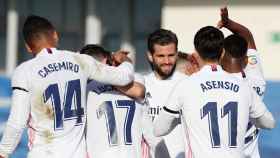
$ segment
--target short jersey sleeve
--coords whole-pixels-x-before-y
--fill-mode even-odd
[[[173,113],[177,115],[181,109],[183,105],[183,97],[181,92],[183,91],[182,87],[184,87],[184,85],[186,82],[181,81],[177,83],[172,90],[169,95],[169,97],[167,97],[167,100],[165,105],[167,106],[163,107],[164,110],[170,113]]]
[[[122,86],[126,85],[132,81],[133,81],[134,77],[134,69],[132,64],[127,62],[122,63],[122,64],[117,67],[109,66],[101,63],[96,60],[92,57],[87,55],[81,54],[77,54],[76,59],[81,62],[80,63],[86,72],[89,78],[107,84]]]
[[[263,98],[266,87],[265,79],[263,73],[260,57],[259,53],[254,49],[248,49],[247,56],[248,54],[248,63],[245,69],[245,72],[248,77],[250,80],[252,86],[257,93],[261,98]]]
[[[252,98],[251,96],[250,114],[250,118],[256,118],[260,117],[267,111],[268,111],[264,103],[260,97],[261,96],[256,95],[258,94],[256,93],[251,89],[252,92],[251,93]]]
[[[19,89],[24,91],[28,91],[30,90],[30,86],[28,80],[29,75],[28,74],[28,70],[26,64],[27,63],[24,63],[22,64],[16,68],[14,72],[12,77],[12,81],[11,84],[13,89]]]

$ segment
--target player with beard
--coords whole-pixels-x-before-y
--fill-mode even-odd
[[[177,50],[178,42],[177,36],[172,31],[163,29],[158,29],[149,35],[148,40],[148,51],[147,55],[153,71],[145,76],[146,98],[146,102],[149,106],[149,114],[153,120],[157,117],[160,111],[164,105],[165,99],[162,98],[167,98],[171,90],[177,82],[186,77],[185,75],[179,72],[175,71],[178,52]],[[173,158],[178,158],[185,157],[184,150],[184,143],[183,139],[182,126],[178,125],[169,135],[162,137],[166,144],[170,155]],[[146,128],[152,128],[151,126]]]
[[[152,150],[155,158],[170,158],[165,144],[154,143],[160,141],[157,137],[154,136],[150,128],[142,128],[152,123],[147,114],[147,106],[143,106],[143,101],[145,92],[144,83],[144,78],[139,74],[135,74],[135,81],[126,86],[118,86],[118,87],[103,83],[93,80],[88,83],[87,87],[89,92],[88,95],[88,100],[86,137],[88,158],[100,158],[109,157],[128,158],[132,157],[137,158],[143,158],[142,153],[142,140],[145,139],[148,143]],[[90,44],[83,47],[80,53],[89,55],[104,64],[115,65],[114,60],[113,62],[111,52],[98,45]],[[120,52],[129,53],[125,51],[120,50],[114,53]]]
[[[223,47],[224,37],[222,32],[213,26],[207,26],[202,28],[195,34],[194,41],[195,49],[202,62],[201,69],[190,77],[177,83],[167,100],[166,104],[154,122],[154,134],[157,136],[163,136],[169,133],[175,127],[173,123],[176,118],[182,118],[182,124],[186,125],[185,134],[189,136],[189,147],[188,158],[226,158],[245,158],[243,151],[245,135],[249,118],[253,119],[256,126],[260,128],[266,128],[271,129],[275,127],[275,122],[273,117],[259,97],[252,89],[249,83],[223,70],[218,62],[223,51]]]

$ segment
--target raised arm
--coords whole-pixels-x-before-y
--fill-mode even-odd
[[[224,7],[220,9],[220,14],[221,18],[219,22],[218,23],[217,27],[220,28],[226,28],[235,34],[238,34],[246,39],[248,43],[248,49],[255,49],[256,51],[256,47],[254,39],[252,34],[248,28],[243,25],[242,25],[237,22],[236,22],[229,18],[228,11],[227,7]]]

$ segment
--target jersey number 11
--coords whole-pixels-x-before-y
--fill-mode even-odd
[[[208,102],[201,110],[201,119],[208,115],[209,130],[211,139],[212,147],[215,148],[219,148],[221,143],[220,138],[219,126],[218,122],[217,107],[217,102]],[[228,102],[221,110],[221,116],[222,118],[228,115],[228,126],[229,132],[228,130],[229,140],[229,147],[233,147],[233,148],[237,146],[237,139],[236,141],[237,135],[237,123],[238,103],[236,102]]]

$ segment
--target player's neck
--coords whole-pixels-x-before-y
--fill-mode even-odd
[[[214,65],[218,65],[220,64],[216,61],[202,61],[201,64],[201,68],[208,65],[209,66]]]
[[[237,73],[242,72],[245,66],[244,67],[243,61],[242,59],[230,58],[228,58],[224,57],[221,62],[221,64],[224,70],[230,73]]]
[[[43,49],[48,48],[54,48],[55,46],[55,45],[48,43],[43,43],[39,45],[37,45],[37,46],[32,48],[32,54],[35,56],[43,50]]]

